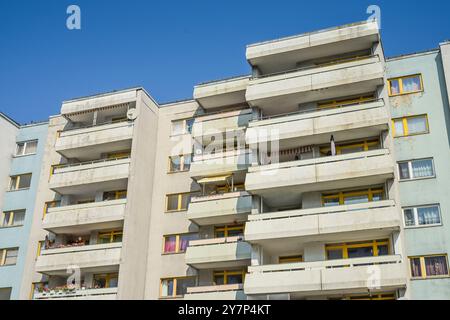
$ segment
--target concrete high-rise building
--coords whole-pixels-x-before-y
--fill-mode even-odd
[[[25,266],[25,259],[28,248],[28,239],[34,214],[35,199],[38,186],[43,153],[47,134],[47,122],[25,125],[19,125],[2,114],[1,118],[2,158],[1,162],[2,170],[2,188],[5,192],[1,195],[0,236],[0,300],[7,299],[18,299]]]
[[[450,298],[448,262],[449,240],[446,225],[449,189],[446,167],[450,150],[448,88],[450,81],[450,45],[444,42],[439,50],[385,60],[378,28],[376,22],[362,22],[246,46],[246,57],[253,71],[248,75],[195,85],[192,99],[160,105],[141,87],[64,101],[59,115],[50,118],[41,166],[33,218],[30,227],[20,291],[20,299],[297,299],[383,299]]]

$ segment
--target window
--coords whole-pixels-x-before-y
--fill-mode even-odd
[[[423,90],[423,84],[422,77],[419,73],[419,75],[414,75],[395,78],[388,80],[388,88],[390,96],[394,96],[413,93],[422,92]]]
[[[17,143],[16,154],[16,156],[22,156],[26,155],[35,154],[37,149],[37,145],[38,141],[36,140],[32,141],[22,142]]]
[[[216,227],[215,228],[214,230],[215,238],[234,237],[239,236],[243,236],[244,232],[244,224],[238,224],[236,225],[228,225]]]
[[[279,264],[292,263],[303,262],[303,256],[301,255],[297,255],[293,256],[287,256],[279,257]]]
[[[175,194],[167,195],[166,198],[166,212],[185,211],[188,209],[188,206],[193,193],[178,193],[180,194]]]
[[[432,205],[430,206],[412,207],[403,209],[405,226],[408,227],[418,226],[433,225],[437,225],[441,224],[441,218],[439,205]]]
[[[351,300],[396,300],[396,294],[394,293],[388,293],[384,294],[379,294],[367,295],[355,296],[351,296],[346,299]]]
[[[447,255],[432,255],[430,256],[410,257],[410,261],[411,275],[413,279],[426,278],[449,276],[448,266]]]
[[[38,244],[37,248],[36,259],[41,255],[42,249],[42,248],[47,249],[45,246],[46,241],[39,241]]]
[[[59,207],[61,206],[61,202],[58,200],[59,201],[54,200],[56,201],[50,201],[45,203],[44,207],[43,218],[44,219],[49,210],[49,209]]]
[[[414,135],[423,134],[429,133],[429,128],[427,115],[420,115],[418,116],[413,116],[394,119],[392,120],[393,124],[393,137],[402,137]]]
[[[188,233],[190,234],[186,234],[172,235],[164,236],[164,242],[163,253],[167,254],[172,253],[182,253],[186,251],[186,249],[189,245],[190,241],[198,239],[198,234],[196,233]]]
[[[192,129],[194,121],[193,117],[192,119],[187,119],[172,121],[172,126],[171,135],[177,135],[188,134],[192,133]]]
[[[371,188],[369,189],[353,191],[340,192],[332,194],[322,194],[322,205],[325,207],[331,206],[346,205],[371,202],[384,200],[384,188]]]
[[[122,199],[126,199],[127,197],[127,190],[121,190],[117,191],[112,191],[104,192],[103,195],[103,201],[117,200]]]
[[[3,301],[10,300],[11,296],[12,288],[0,288],[0,301]]]
[[[435,175],[434,168],[433,159],[423,159],[419,160],[415,160],[403,162],[398,163],[400,180],[408,180],[434,177]]]
[[[374,94],[369,94],[371,95],[366,95],[357,97],[342,99],[331,100],[318,103],[317,107],[319,108],[317,109],[323,109],[334,108],[342,106],[349,105],[359,104],[371,101],[373,101],[376,99]]]
[[[94,288],[114,288],[118,287],[118,273],[112,273],[108,274],[100,274],[94,275],[93,280]]]
[[[213,275],[213,279],[214,285],[218,285],[237,284],[242,284],[244,280],[245,276],[245,270],[235,270],[233,271],[225,270],[223,271],[214,271]]]
[[[346,259],[379,256],[388,255],[390,251],[388,238],[383,240],[378,240],[358,242],[336,244],[332,244],[326,245],[327,260]]]
[[[160,298],[182,297],[187,291],[187,287],[192,287],[196,285],[196,277],[176,277],[178,278],[173,278],[161,279],[160,292]]]
[[[169,173],[187,171],[189,171],[190,168],[192,155],[190,154],[188,155],[174,156],[170,156],[169,159]]]
[[[0,249],[0,266],[4,266],[15,265],[17,261],[18,253],[19,248],[10,248],[6,249]]]
[[[116,230],[112,231],[104,232],[99,233],[98,238],[98,242],[99,244],[112,243],[121,242],[123,233],[122,230]]]
[[[373,150],[380,149],[381,145],[378,137],[373,139],[363,140],[359,141],[343,143],[336,143],[336,153],[337,155],[353,153]],[[331,156],[331,148],[329,144],[328,145],[320,148],[320,152],[321,156]]]
[[[13,211],[3,212],[2,220],[0,222],[0,227],[6,227],[19,226],[23,225],[24,220],[25,216],[25,210],[15,210],[17,211]]]
[[[131,151],[127,150],[129,151],[124,151],[111,153],[107,154],[107,159],[122,159],[129,158],[131,154]]]
[[[21,175],[13,176],[10,177],[10,181],[9,190],[11,191],[15,191],[29,188],[31,183],[31,179],[32,175],[30,174],[25,174]]]

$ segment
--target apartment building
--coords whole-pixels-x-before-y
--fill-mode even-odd
[[[396,152],[396,160],[398,165],[400,197],[404,217],[403,221],[405,229],[406,251],[410,264],[410,273],[411,281],[409,287],[412,299],[448,299],[450,295],[450,287],[448,265],[448,254],[450,246],[448,223],[450,206],[448,197],[450,174],[448,168],[450,153],[449,143],[450,113],[446,84],[450,84],[450,74],[444,68],[444,62],[450,63],[449,57],[445,58],[445,51],[450,49],[450,43],[445,43],[438,49],[389,59],[387,65],[388,82]]]
[[[27,125],[20,125],[5,117],[1,117],[7,122],[1,124],[2,134],[2,170],[8,168],[7,172],[2,172],[2,187],[5,191],[2,195],[0,230],[0,300],[9,299],[18,299],[25,263],[25,258],[28,247],[28,238],[33,217],[34,207],[44,147],[47,134],[47,126],[45,122]]]
[[[449,48],[445,43],[438,51],[386,60],[376,22],[362,22],[246,46],[246,58],[253,71],[248,75],[203,83],[194,87],[193,99],[159,105],[143,88],[134,88],[65,101],[59,115],[50,118],[43,154],[20,291],[20,299],[233,299],[373,299],[448,298],[448,235],[445,224],[447,184],[445,164],[449,151],[448,125],[450,109],[444,73],[450,71]],[[410,130],[407,117],[427,114],[427,134],[419,135],[399,134]],[[433,176],[414,179],[414,160],[432,159]],[[440,222],[424,226],[420,225],[422,207],[426,218],[436,222],[438,209]],[[419,163],[419,172],[430,172],[429,162]],[[427,275],[431,263],[443,273]],[[421,90],[402,91],[416,84],[417,74]],[[406,182],[404,167],[411,173]]]

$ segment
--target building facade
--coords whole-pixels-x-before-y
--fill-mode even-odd
[[[439,50],[385,60],[378,28],[376,22],[363,22],[246,46],[246,57],[253,71],[248,75],[200,84],[194,87],[193,99],[159,105],[142,87],[64,101],[59,115],[50,118],[40,168],[34,211],[29,224],[19,298],[24,299],[249,299],[450,299],[448,261],[449,239],[446,225],[448,184],[446,165],[450,150],[448,90],[450,62],[450,45],[444,42]]]
[[[448,224],[450,208],[449,197],[449,172],[447,168],[450,157],[449,139],[450,113],[446,84],[450,82],[450,75],[444,71],[444,48],[390,59],[387,64],[387,73],[389,78],[391,111],[393,120],[396,157],[399,172],[401,205],[403,210],[407,255],[410,261],[411,275],[410,289],[412,299],[424,299],[431,297],[438,299],[448,299],[450,295],[450,284],[448,276],[448,255],[450,244]]]
[[[47,122],[21,126],[14,124],[11,134],[2,134],[2,139],[9,145],[4,147],[2,154],[5,158],[4,162],[9,168],[6,179],[2,179],[5,191],[3,195],[2,212],[0,224],[0,292],[2,292],[0,299],[18,299],[20,295],[20,288],[25,266],[25,259],[28,248],[28,243],[31,225],[33,220],[35,200],[38,186],[43,153],[47,134]],[[2,125],[3,132],[6,126]]]

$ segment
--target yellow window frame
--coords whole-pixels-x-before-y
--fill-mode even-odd
[[[317,107],[319,108],[317,109],[325,109],[334,108],[346,105],[355,104],[359,104],[364,103],[368,101],[374,101],[375,99],[375,95],[373,94],[371,95],[365,95],[353,98],[339,99],[330,100],[318,103]]]
[[[4,249],[0,249],[0,266],[6,266],[5,263],[6,263],[6,259],[8,251],[17,250],[18,252],[18,248],[6,248]]]
[[[45,202],[43,210],[43,214],[42,218],[43,220],[48,212],[48,209],[51,208],[58,207],[60,205],[61,201],[57,200],[53,200],[55,201],[51,201]]]
[[[123,230],[120,230],[116,229],[118,230],[114,230],[103,232],[99,232],[98,235],[97,240],[98,238],[98,242],[100,242],[100,239],[103,239],[108,238],[104,236],[109,236],[109,243],[114,243],[114,241],[113,241],[115,236],[123,236]]]
[[[188,235],[192,235],[197,234],[192,232],[193,233],[174,234],[168,235],[164,235],[163,238],[163,243],[162,252],[167,255],[170,254],[182,253],[186,252],[184,250],[180,250],[179,246],[181,237],[184,236]],[[165,248],[166,238],[170,238],[168,237],[175,237],[176,244],[175,245],[175,251],[171,252],[165,252]]]
[[[219,193],[226,193],[233,192],[231,185],[227,185],[223,186],[220,186],[216,187],[216,191]],[[244,191],[245,189],[245,184],[241,183],[243,184],[236,184],[232,187],[236,190],[240,190]]]
[[[182,206],[183,201],[182,200],[184,195],[192,195],[196,193],[194,192],[185,192],[183,193],[167,194],[166,197],[165,209],[166,213],[174,212],[185,211],[188,209],[188,202],[185,209]],[[177,209],[172,209],[170,211],[168,207],[169,203],[169,197],[171,197],[172,196],[177,196]]]
[[[177,281],[181,279],[196,279],[196,277],[194,276],[179,276],[181,277],[162,278],[160,280],[160,292],[159,294],[160,298],[166,299],[169,298],[173,298],[182,297],[182,295],[177,295]],[[162,293],[163,281],[169,281],[172,280],[173,282],[173,294],[170,296],[163,296]]]
[[[393,137],[395,138],[411,136],[417,135],[426,134],[430,132],[429,127],[429,122],[427,114],[421,114],[423,115],[408,116],[392,119],[392,127]],[[426,131],[418,133],[409,133],[408,123],[408,119],[412,119],[415,118],[425,118],[426,122]],[[402,135],[397,135],[396,131],[395,124],[397,121],[401,121],[402,123],[403,130],[404,134]]]
[[[292,263],[303,262],[303,255],[294,255],[290,256],[281,256],[278,258],[278,262],[279,264]]]
[[[112,279],[117,278],[118,281],[119,274],[117,273],[108,273],[106,274],[94,274],[93,279],[94,281],[100,279],[105,279],[105,288],[109,288],[109,281]]]
[[[446,277],[450,276],[449,265],[448,260],[448,255],[446,254],[436,254],[434,255],[414,256],[409,257],[410,262],[409,264],[411,279],[429,279]],[[430,258],[433,257],[445,257],[446,264],[447,266],[447,270],[449,273],[446,275],[428,276],[426,271],[425,258]],[[420,265],[422,277],[414,277],[412,276],[411,261],[412,259],[419,259],[420,261]]]
[[[113,190],[115,191],[105,192],[104,191],[103,198],[105,195],[105,193],[114,193],[114,199],[117,200],[122,199],[127,197],[127,190]]]
[[[242,270],[226,270],[214,271],[213,274],[213,279],[212,277],[213,282],[215,282],[215,278],[218,277],[223,277],[223,284],[226,285],[228,284],[228,277],[230,276],[237,275],[241,275],[242,277],[242,283],[244,282],[245,278],[246,271],[244,269]]]
[[[325,247],[327,255],[327,261],[328,259],[328,251],[335,250],[342,250],[342,255],[343,259],[348,259],[348,249],[370,247],[372,247],[373,251],[373,256],[378,256],[379,252],[378,250],[378,246],[383,245],[387,245],[388,249],[388,254],[392,253],[391,252],[390,241],[389,239],[384,239],[380,240],[376,240],[356,242],[343,243],[333,244],[327,244]]]
[[[219,232],[223,232],[224,233],[224,237],[228,237],[228,235],[230,231],[234,231],[236,230],[244,232],[245,228],[245,225],[243,224],[239,224],[235,225],[227,225],[214,227],[214,232],[215,238],[218,238],[218,234]]]
[[[380,145],[380,141],[379,138],[371,138],[373,139],[368,139],[360,141],[344,143],[340,143],[336,144],[336,154],[338,155],[342,154],[342,150],[345,149],[349,149],[357,147],[363,147],[364,152],[365,151],[369,151],[369,147],[376,145]],[[325,147],[321,147],[320,149],[320,153],[327,154],[331,149],[330,145]]]
[[[422,92],[424,91],[423,80],[422,74],[415,74],[413,75],[403,76],[395,78],[388,79],[388,93],[390,97],[393,97],[408,94],[412,94]],[[403,80],[408,79],[415,78],[418,77],[420,81],[420,85],[421,89],[419,90],[413,91],[409,91],[405,92],[404,89],[403,84]],[[391,88],[391,83],[394,81],[398,81],[399,85],[399,93],[397,94],[393,94]]]
[[[185,162],[186,158],[192,158],[192,154],[185,154],[183,155],[179,155],[169,156],[168,159],[168,173],[172,173],[183,172],[189,171],[189,169],[186,169],[186,164]],[[179,157],[180,159],[180,170],[173,170],[172,163],[171,159]]]
[[[1,222],[2,223],[0,226],[1,227],[9,227],[13,226],[14,218],[16,214],[16,213],[20,212],[24,212],[26,210],[14,210],[12,211],[6,211],[2,213]],[[8,221],[5,225],[4,223],[5,217],[8,213],[9,215]]]
[[[325,204],[325,200],[330,199],[339,199],[339,205],[344,205],[345,201],[346,198],[355,196],[366,195],[368,196],[368,202],[372,202],[373,200],[374,195],[376,195],[380,194],[382,199],[383,197],[384,199],[384,188],[370,188],[365,190],[341,192],[330,194],[322,194],[322,206],[326,205]]]
[[[38,243],[36,255],[36,259],[41,255],[42,247],[45,245],[45,241],[38,241]]]
[[[394,293],[388,293],[384,294],[377,294],[369,296],[370,295],[358,296],[351,296],[347,298],[350,300],[374,300],[378,301],[389,300],[396,300],[396,294]]]
[[[124,159],[130,157],[131,153],[131,151],[127,150],[129,151],[124,151],[108,153],[107,155],[107,159]]]

